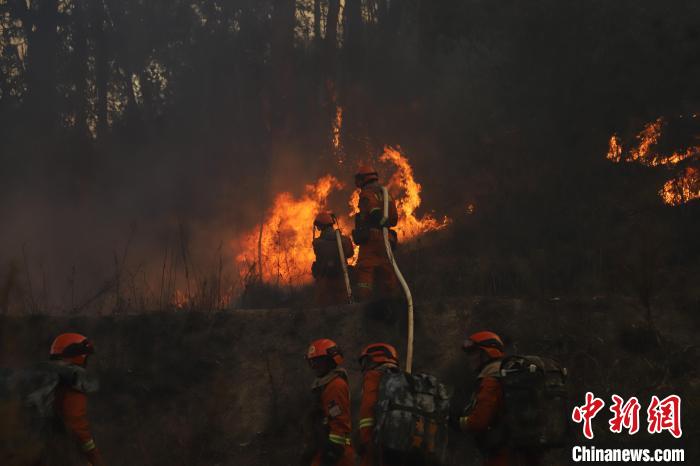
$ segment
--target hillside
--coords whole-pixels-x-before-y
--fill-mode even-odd
[[[277,465],[298,464],[302,420],[312,376],[302,357],[309,340],[331,336],[344,348],[356,404],[359,398],[360,376],[356,356],[364,344],[373,341],[389,341],[404,349],[403,315],[394,319],[376,315],[372,309],[358,305],[324,309],[286,309],[164,313],[94,317],[4,317],[0,326],[0,367],[20,367],[43,358],[54,334],[65,331],[80,331],[93,338],[98,350],[92,364],[101,377],[102,389],[90,403],[96,439],[110,465]],[[700,322],[696,315],[682,315],[669,309],[658,321],[658,338],[640,325],[642,313],[635,303],[624,299],[553,300],[545,302],[531,302],[515,299],[476,298],[417,304],[415,370],[434,373],[454,387],[469,386],[459,348],[465,329],[491,328],[503,334],[513,352],[545,354],[559,359],[569,368],[573,402],[581,405],[585,389],[604,399],[613,393],[647,399],[652,394],[677,393],[683,397],[683,439],[669,443],[670,434],[650,437],[643,433],[631,438],[644,448],[666,442],[675,448],[700,434],[700,374],[697,367],[698,347],[693,345]],[[452,464],[478,464],[478,453],[466,437],[454,435]],[[595,424],[597,448],[612,438],[602,418]],[[549,464],[563,464],[569,451],[554,452]],[[629,436],[617,435],[615,445],[631,444]],[[686,451],[686,463],[698,458],[698,449]]]

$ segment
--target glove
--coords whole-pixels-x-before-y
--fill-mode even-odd
[[[105,464],[98,449],[96,448],[95,448],[85,453],[85,455],[88,461],[91,466],[105,466]]]
[[[447,424],[456,432],[463,432],[462,427],[462,419],[464,418],[457,416],[450,416],[447,420]]]
[[[344,452],[344,447],[341,445],[333,443],[328,441],[324,447],[321,453],[321,466],[335,466],[342,457]]]

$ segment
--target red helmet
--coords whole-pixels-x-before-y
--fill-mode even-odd
[[[329,212],[321,212],[317,214],[317,215],[314,221],[314,225],[319,229],[326,226],[332,225],[334,222],[334,217],[333,213]]]
[[[388,363],[398,364],[398,355],[394,346],[386,343],[374,343],[366,346],[362,351],[359,358],[361,364],[364,358],[369,358],[372,362],[377,364]]]
[[[62,359],[70,362],[74,364],[84,365],[88,355],[94,354],[94,347],[90,341],[83,335],[75,333],[65,333],[56,337],[53,342],[50,349],[50,359]]]
[[[319,339],[312,342],[308,348],[305,356],[308,361],[319,357],[329,357],[338,365],[342,364],[344,359],[342,353],[336,343],[329,339]]]
[[[355,183],[357,187],[361,187],[370,182],[379,180],[378,175],[376,170],[370,165],[366,164],[361,164],[358,169],[355,175]]]
[[[473,349],[481,349],[491,358],[500,358],[504,356],[504,345],[502,339],[496,334],[490,331],[480,331],[469,336],[464,342],[462,347],[464,351],[469,351]]]

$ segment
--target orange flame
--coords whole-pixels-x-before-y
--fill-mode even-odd
[[[440,221],[436,219],[430,214],[426,214],[420,219],[416,217],[415,212],[422,203],[420,195],[422,189],[421,185],[415,181],[413,170],[406,157],[398,150],[387,146],[380,157],[380,161],[392,163],[397,169],[388,182],[388,187],[396,200],[399,219],[396,229],[401,239],[405,241],[428,232],[442,229],[450,223],[450,219],[446,216]]]
[[[700,199],[700,170],[692,167],[687,167],[682,175],[674,179],[667,181],[659,193],[665,204],[675,206],[683,204],[694,199]]]
[[[607,159],[616,163],[623,162],[638,163],[650,167],[672,167],[684,161],[700,156],[700,146],[692,146],[681,152],[675,151],[669,155],[663,155],[653,150],[661,137],[664,120],[660,117],[653,122],[646,124],[644,128],[636,137],[639,142],[637,147],[631,149],[627,155],[623,157],[623,148],[619,139],[616,134],[610,138]],[[687,167],[682,174],[666,182],[658,193],[665,204],[674,206],[683,204],[691,200],[700,198],[700,173],[697,168]],[[695,113],[691,118],[696,118]]]
[[[252,230],[244,236],[239,246],[242,252],[236,256],[236,260],[243,275],[259,266],[262,273],[263,282],[290,285],[297,285],[307,283],[311,280],[310,268],[314,260],[312,245],[312,231],[314,219],[317,213],[324,209],[328,196],[333,190],[342,188],[342,184],[331,175],[325,175],[315,184],[306,185],[305,192],[299,199],[286,191],[277,195],[262,227],[262,237],[258,228]],[[257,258],[258,244],[259,240],[262,257]],[[257,263],[260,258],[261,264]]]
[[[334,150],[338,153],[341,148],[341,141],[340,137],[342,125],[343,117],[343,110],[340,105],[336,105],[336,114],[334,122],[333,120],[332,133],[332,143]],[[339,163],[343,163],[342,158],[339,158]]]
[[[609,150],[607,155],[607,159],[617,163],[621,161],[622,157],[622,148],[620,140],[618,136],[614,134],[610,139],[609,144]]]
[[[171,300],[171,304],[174,308],[179,309],[183,309],[188,306],[190,300],[189,299],[185,292],[181,291],[182,290],[177,289],[174,293]]]
[[[674,152],[669,155],[662,155],[651,150],[658,142],[661,136],[661,130],[664,123],[664,119],[660,117],[653,122],[646,124],[644,128],[636,137],[639,142],[638,146],[630,150],[626,157],[623,158],[623,148],[617,135],[612,136],[609,143],[609,150],[606,158],[617,163],[622,161],[629,162],[636,162],[649,167],[675,165],[685,160],[700,154],[700,147],[696,146],[690,147],[684,152]]]
[[[326,175],[315,184],[306,185],[304,194],[298,199],[286,191],[277,195],[262,227],[262,236],[259,228],[253,228],[233,245],[240,251],[235,258],[242,278],[261,275],[262,282],[286,285],[301,285],[311,282],[311,265],[315,259],[312,247],[312,226],[316,214],[325,209],[328,197],[332,191],[342,189],[343,185],[334,176]],[[427,232],[442,229],[451,222],[446,216],[441,222],[429,214],[417,219],[415,212],[421,203],[421,185],[415,181],[412,168],[406,158],[397,150],[387,147],[379,160],[395,165],[396,169],[389,181],[388,186],[397,203],[399,221],[396,229],[402,240],[408,240]],[[354,190],[349,201],[350,215],[358,213],[359,190]],[[337,222],[344,234],[348,235],[353,226],[347,218],[340,217]],[[358,247],[355,245],[355,257],[350,263],[357,260]],[[258,255],[258,245],[260,245],[260,265]]]

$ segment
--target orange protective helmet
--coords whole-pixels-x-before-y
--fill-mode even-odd
[[[314,224],[318,229],[334,224],[334,217],[333,213],[329,212],[321,212],[316,215],[314,222]]]
[[[496,333],[489,331],[480,331],[469,336],[464,342],[462,347],[464,351],[469,351],[473,349],[481,349],[491,358],[500,358],[504,356],[504,345],[502,340]]]
[[[75,333],[64,333],[56,337],[53,342],[50,349],[50,359],[62,359],[78,365],[84,365],[88,355],[94,354],[94,347],[90,341],[83,335]]]
[[[379,179],[377,171],[370,165],[366,164],[361,164],[358,169],[355,175],[355,183],[357,187],[361,187],[370,182],[375,181]]]
[[[305,356],[307,360],[309,360],[321,357],[329,357],[338,365],[342,364],[344,359],[341,350],[335,342],[329,339],[319,339],[312,342],[308,348]]]
[[[369,358],[372,362],[377,364],[388,363],[398,364],[398,355],[394,346],[386,343],[374,343],[366,346],[362,351],[359,358],[361,364],[364,358]]]

